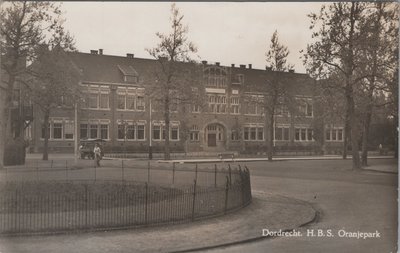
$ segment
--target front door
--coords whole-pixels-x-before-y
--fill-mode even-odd
[[[216,147],[216,134],[214,133],[208,133],[208,146],[211,147]]]

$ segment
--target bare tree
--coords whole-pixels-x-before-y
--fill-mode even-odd
[[[159,97],[161,101],[165,127],[165,140],[164,159],[170,159],[170,140],[169,136],[170,128],[171,110],[175,105],[190,101],[190,95],[192,91],[191,83],[187,80],[196,80],[191,76],[195,75],[198,68],[195,64],[185,64],[182,62],[193,62],[192,58],[192,54],[197,52],[195,45],[189,41],[187,36],[188,32],[188,27],[183,24],[183,18],[175,4],[171,4],[171,31],[169,34],[155,33],[160,40],[159,44],[155,47],[151,49],[146,49],[150,55],[158,61],[159,67],[154,73],[156,78],[155,91],[152,93],[153,97]]]
[[[316,78],[328,78],[332,72],[338,71],[344,76],[344,82],[342,86],[346,101],[345,124],[345,135],[343,149],[343,158],[346,158],[347,150],[347,142],[349,133],[351,133],[351,144],[352,150],[353,168],[357,169],[361,168],[360,159],[358,149],[359,129],[357,129],[357,120],[355,112],[355,88],[358,78],[356,72],[360,64],[360,59],[359,55],[361,46],[365,40],[364,34],[360,31],[360,25],[363,20],[363,13],[366,3],[355,2],[347,3],[342,2],[323,6],[319,14],[310,14],[311,22],[311,28],[313,31],[313,38],[315,42],[307,46],[307,51],[304,55],[304,62],[308,71]]]
[[[271,79],[266,81],[264,89],[266,95],[262,103],[266,113],[265,117],[268,134],[268,138],[265,139],[268,141],[268,160],[272,162],[273,150],[275,116],[277,108],[281,103],[283,107],[287,105],[291,99],[288,87],[287,79],[279,73],[293,69],[294,65],[287,63],[287,57],[289,54],[288,48],[279,42],[278,33],[276,29],[271,38],[271,42],[268,50],[266,54],[266,61],[272,70],[271,75]]]
[[[43,160],[48,160],[49,119],[52,111],[59,106],[74,106],[80,95],[79,89],[80,71],[69,58],[67,54],[62,47],[58,46],[50,50],[46,45],[42,45],[41,49],[39,50],[37,59],[28,69],[28,80],[26,80],[26,84],[30,89],[32,100],[43,113],[44,141]]]
[[[35,58],[37,46],[45,42],[49,44],[53,43],[66,42],[68,45],[70,41],[58,39],[66,34],[62,25],[61,12],[59,8],[59,4],[37,1],[27,2],[29,1],[19,2],[11,2],[2,3],[0,13],[0,28],[1,34],[0,39],[1,59],[1,68],[6,74],[5,80],[1,80],[6,84],[1,86],[2,92],[5,92],[5,99],[0,100],[0,109],[2,109],[2,122],[0,125],[0,138],[4,143],[0,143],[0,167],[2,167],[4,156],[4,150],[6,143],[12,141],[11,136],[11,122],[10,109],[12,106],[12,95],[14,87],[25,71],[25,61],[31,61]]]

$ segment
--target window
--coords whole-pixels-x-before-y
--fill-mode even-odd
[[[253,96],[249,96],[245,99],[247,100],[246,105],[246,114],[251,115],[264,115],[263,100],[264,99],[262,95],[251,95]]]
[[[98,125],[96,124],[90,124],[90,138],[94,139],[98,138]]]
[[[313,117],[313,108],[312,99],[297,99],[298,101],[298,106],[299,116]]]
[[[192,107],[192,112],[195,113],[199,113],[200,111],[200,106],[196,104],[193,104]]]
[[[127,94],[126,97],[126,109],[130,110],[134,110],[135,108],[135,96],[130,94]]]
[[[178,140],[179,138],[178,128],[177,126],[173,126],[172,128],[171,126],[171,140]]]
[[[64,139],[73,139],[74,137],[74,122],[72,121],[65,121],[64,128]]]
[[[325,132],[325,137],[326,141],[343,141],[343,129],[341,128],[327,128]]]
[[[127,96],[119,94],[118,97],[117,105],[117,109],[119,109],[124,110],[125,108],[125,97]]]
[[[232,83],[237,84],[244,84],[244,75],[242,74],[236,74],[232,79]]]
[[[311,102],[312,101],[306,101],[306,116],[308,117],[312,117],[313,115],[313,106]]]
[[[140,140],[144,140],[145,138],[145,126],[143,125],[137,125],[137,139]]]
[[[257,140],[264,140],[264,129],[261,127],[260,126],[257,130]]]
[[[145,110],[145,104],[144,97],[140,96],[138,96],[137,99],[137,110],[143,110],[141,111]]]
[[[88,124],[80,124],[80,137],[81,139],[85,139],[88,138]]]
[[[281,127],[277,126],[279,127],[275,127],[275,140],[280,141],[288,141],[289,139],[289,126]]]
[[[134,140],[135,138],[135,126],[133,125],[127,125],[126,128],[126,139],[129,140]]]
[[[100,94],[100,108],[105,109],[109,108],[109,94]]]
[[[101,124],[100,127],[100,138],[103,139],[108,139],[108,124]]]
[[[190,140],[193,141],[199,141],[199,129],[197,125],[193,125],[190,130]]]
[[[227,76],[226,72],[223,68],[217,67],[211,67],[204,69],[203,76],[203,78],[205,85],[210,86],[221,88],[227,87],[226,86],[227,81]]]
[[[55,139],[62,139],[62,123],[53,123],[53,127],[52,138]]]
[[[234,141],[238,141],[239,139],[239,134],[237,130],[232,130],[231,135],[231,140]]]
[[[98,107],[98,94],[89,94],[88,99],[88,108],[92,108],[94,109]]]
[[[226,113],[226,96],[224,95],[219,95],[211,94],[213,95],[208,95],[209,112],[212,113]]]
[[[231,114],[239,114],[239,97],[231,97],[231,99],[230,110]]]
[[[264,140],[264,127],[258,126],[247,126],[249,127],[244,127],[244,140],[257,141],[255,140],[260,141]]]
[[[156,140],[160,140],[161,138],[161,126],[153,126],[153,139]]]
[[[309,128],[295,128],[295,141],[313,141],[313,129]]]

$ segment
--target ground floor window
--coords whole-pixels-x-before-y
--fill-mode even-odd
[[[325,136],[326,141],[343,141],[343,129],[341,128],[328,128],[329,129],[326,129],[325,134],[326,138]]]
[[[165,140],[166,132],[165,125],[162,123],[153,123],[152,130],[152,139],[157,141]],[[169,139],[175,141],[179,140],[179,124],[175,123],[173,123],[170,125],[169,134]]]
[[[247,141],[260,141],[264,140],[264,127],[256,126],[245,126],[244,129],[243,134],[244,132],[244,140]]]
[[[238,141],[239,139],[239,132],[236,130],[232,130],[231,135],[231,140],[234,141]]]
[[[274,138],[275,140],[280,141],[289,141],[289,126],[282,127],[278,126],[279,127],[275,127]]]
[[[74,138],[74,129],[75,129],[73,120],[71,120],[63,118],[51,118],[49,119],[48,130],[48,139],[51,140],[73,140]],[[41,129],[41,138],[44,139],[45,137],[45,129],[44,124],[42,124]]]
[[[117,135],[118,140],[127,140],[131,141],[136,140],[145,140],[145,126],[143,122],[137,123],[139,122],[129,121],[123,121],[125,122],[119,121],[118,120]]]
[[[189,133],[190,137],[189,135],[191,141],[199,141],[199,129],[197,125],[193,125],[190,130],[190,135]]]
[[[313,129],[309,128],[300,128],[296,127],[295,130],[295,141],[313,141]]]
[[[109,124],[110,124],[109,120],[91,120],[89,121],[80,123],[80,139],[88,139],[86,138],[95,139],[100,138],[106,140],[110,139],[109,138]]]

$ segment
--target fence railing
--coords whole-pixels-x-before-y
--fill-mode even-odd
[[[12,234],[74,230],[86,230],[141,226],[189,221],[195,220],[210,216],[222,215],[245,206],[251,202],[251,189],[249,172],[247,168],[225,169],[201,169],[197,168],[185,171],[174,166],[171,170],[160,169],[156,172],[167,171],[171,176],[169,184],[165,179],[162,184],[152,181],[133,181],[126,176],[116,179],[105,178],[72,180],[43,180],[3,181],[0,185],[0,234]],[[166,176],[161,174],[161,178]],[[185,173],[184,177],[180,176]]]

